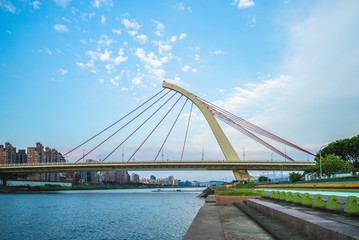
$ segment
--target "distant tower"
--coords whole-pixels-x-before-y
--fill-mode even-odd
[[[245,148],[243,146],[243,161],[245,161]]]
[[[124,147],[122,150],[122,162],[124,162]]]
[[[204,149],[203,147],[202,156],[202,161],[204,161]]]

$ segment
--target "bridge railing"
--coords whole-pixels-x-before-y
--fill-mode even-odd
[[[101,164],[105,165],[112,164],[130,164],[159,163],[194,163],[192,164],[201,163],[228,163],[239,164],[237,163],[244,164],[259,164],[268,163],[288,165],[305,164],[313,164],[316,162],[299,161],[293,162],[269,161],[234,161],[218,160],[214,160],[212,161],[157,161],[155,162],[151,161],[147,161],[125,162],[118,161],[114,162],[76,162],[78,163],[72,162],[54,162],[32,163],[14,163],[0,164],[0,167],[23,166],[29,166],[50,165],[70,165],[97,164]]]

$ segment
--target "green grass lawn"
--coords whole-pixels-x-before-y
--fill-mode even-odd
[[[260,188],[263,189],[266,191],[281,190],[302,191],[304,190],[311,191],[317,191],[334,192],[350,192],[359,193],[359,189],[321,189],[303,188],[272,188],[270,189]]]
[[[256,196],[261,195],[260,193],[256,193],[255,190],[251,189],[230,189],[230,190],[217,193],[216,195],[231,195],[235,196],[246,195],[246,196],[250,195],[254,195]]]

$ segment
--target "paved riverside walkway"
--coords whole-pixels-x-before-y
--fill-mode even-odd
[[[251,219],[242,211],[233,205],[224,206],[219,206],[220,219],[222,223],[225,239],[228,240],[270,240],[275,239],[271,235]]]
[[[253,221],[243,212],[232,204],[224,206],[216,206],[210,203],[200,208],[198,213],[183,239],[186,240],[258,240],[272,240],[274,238]]]

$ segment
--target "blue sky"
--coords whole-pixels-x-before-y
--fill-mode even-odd
[[[113,1],[105,0],[83,1],[60,0],[48,1],[16,1],[0,0],[0,77],[1,85],[0,144],[9,141],[19,149],[33,146],[38,140],[45,145],[65,152],[90,137],[127,113],[160,90],[163,80],[177,84],[185,89],[234,113],[269,131],[314,153],[325,143],[353,136],[358,134],[359,70],[359,3],[355,1],[242,1],[225,0],[211,1]],[[220,160],[224,158],[206,122],[197,109],[194,109],[184,159],[200,159],[203,148],[207,160]],[[234,130],[222,125],[238,154],[241,158],[245,147],[246,159],[269,160],[272,152]],[[190,105],[187,105],[172,136],[165,145],[164,153],[172,160],[179,160]],[[168,129],[171,125],[169,119],[136,155],[136,160],[151,160],[157,152]],[[231,176],[231,172],[174,172],[175,177],[194,179],[213,179]],[[121,160],[122,148],[128,158],[144,138],[145,131],[136,135],[108,160]],[[131,131],[132,127],[101,148],[94,151],[88,158],[103,158]],[[296,160],[307,160],[309,156],[286,147],[287,153]],[[93,147],[97,143],[91,143],[68,157],[71,162]],[[174,112],[168,118],[173,119],[180,109],[179,105]],[[284,146],[268,141],[283,152]],[[284,160],[278,155],[274,154],[274,160]],[[157,174],[167,176],[168,171]]]

